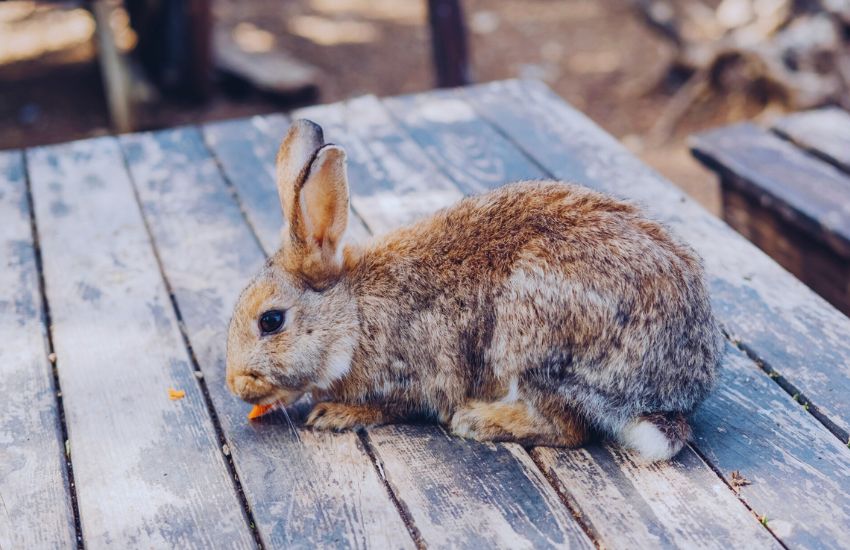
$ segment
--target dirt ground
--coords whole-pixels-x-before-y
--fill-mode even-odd
[[[624,142],[632,150],[713,211],[718,212],[719,198],[715,179],[692,160],[684,145],[688,134],[742,115],[728,115],[721,101],[699,105],[685,117],[675,133],[660,141],[646,138],[676,89],[669,82],[656,85],[671,53],[667,45],[646,28],[624,0],[464,0],[471,45],[473,78],[477,82],[521,76],[539,78],[549,84],[556,92]],[[330,102],[366,93],[389,95],[420,91],[434,87],[426,16],[424,0],[215,0],[214,13],[217,24],[257,37],[319,68],[319,102]],[[56,8],[33,7],[31,2],[3,2],[0,6],[0,34],[14,38],[0,47],[0,149],[51,143],[109,133],[109,122],[90,29],[84,21],[88,14],[75,9],[72,23],[45,12]],[[142,127],[151,128],[292,109],[286,100],[226,85],[218,80],[213,98],[202,106],[169,102],[147,113]],[[44,22],[52,17],[69,40],[61,41],[62,32],[48,32]],[[52,35],[41,44],[31,37]]]

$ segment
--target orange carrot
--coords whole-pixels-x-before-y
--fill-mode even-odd
[[[262,416],[266,414],[275,407],[275,404],[270,404],[266,405],[255,405],[251,410],[248,415],[248,420],[253,420]]]
[[[185,397],[185,391],[181,390],[177,390],[173,388],[169,388],[168,393],[170,401],[171,400],[177,400],[181,399]]]

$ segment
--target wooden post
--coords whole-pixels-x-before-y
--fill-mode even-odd
[[[438,87],[453,87],[465,85],[470,83],[467,40],[462,8],[459,0],[428,0],[428,16],[431,29],[432,47]]]
[[[104,0],[96,0],[91,7],[96,23],[96,32],[98,48],[98,56],[111,123],[116,131],[120,133],[129,132],[134,129],[133,107],[132,103],[130,77],[126,62],[118,50],[110,23],[110,17],[117,5],[112,2],[108,2]]]
[[[135,52],[149,76],[165,94],[203,101],[210,93],[210,77],[212,70],[211,28],[212,24],[211,0],[124,0],[132,25],[138,36],[138,42]]]

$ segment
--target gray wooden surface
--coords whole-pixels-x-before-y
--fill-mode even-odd
[[[694,443],[668,464],[646,465],[613,444],[597,442],[577,451],[474,443],[450,437],[441,427],[418,425],[387,426],[356,433],[326,434],[302,428],[304,406],[292,410],[293,426],[280,411],[251,424],[244,418],[249,407],[229,395],[224,386],[224,333],[233,302],[250,275],[278,245],[283,221],[273,181],[273,159],[289,118],[275,115],[28,150],[27,181],[20,153],[0,153],[0,245],[4,246],[1,305],[0,336],[16,344],[0,346],[0,389],[15,396],[0,405],[0,442],[13,441],[14,470],[0,461],[0,546],[70,546],[79,534],[87,547],[521,547],[692,548],[843,547],[850,522],[848,429],[850,425],[850,323],[723,224],[630,155],[610,137],[537,82],[509,82],[381,100],[370,96],[295,112],[323,124],[327,139],[347,147],[352,193],[352,240],[383,233],[472,194],[521,178],[566,178],[641,203],[704,255],[716,310],[730,338],[719,389],[696,411]],[[79,510],[72,511],[59,417],[65,414]],[[46,292],[41,296],[26,198],[27,183],[31,189]],[[63,411],[54,394],[45,330],[55,345]],[[48,328],[39,315],[43,299],[53,316]],[[168,387],[187,391],[184,400],[168,400]],[[751,483],[735,487],[733,470]],[[22,485],[39,496],[21,498]]]
[[[254,544],[179,330],[116,139],[107,137],[28,151],[29,171],[43,261],[46,293],[52,316],[52,329],[76,483],[83,538],[87,546],[206,547],[216,545],[247,548]],[[168,388],[186,391],[185,399],[169,400]]]
[[[796,144],[810,153],[821,158],[838,167],[845,172],[850,173],[850,113],[836,107],[832,107],[788,115],[777,120],[773,125],[773,130]]]
[[[75,543],[74,523],[65,460],[64,438],[61,430],[45,328],[41,316],[42,307],[26,184],[23,155],[18,152],[0,152],[0,283],[0,413],[0,548],[69,547]]]

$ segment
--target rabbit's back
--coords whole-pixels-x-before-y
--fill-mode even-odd
[[[368,333],[381,336],[373,357],[402,357],[425,386],[432,379],[437,410],[468,398],[498,399],[521,385],[527,394],[542,401],[556,393],[600,427],[614,431],[638,414],[656,411],[689,412],[712,387],[719,348],[718,330],[711,313],[699,258],[657,223],[642,217],[637,207],[580,187],[557,182],[520,182],[485,195],[468,198],[428,219],[384,237],[364,253],[354,283],[363,299],[363,321]]]

